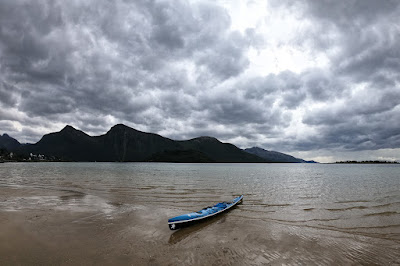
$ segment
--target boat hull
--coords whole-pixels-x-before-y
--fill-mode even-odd
[[[174,217],[169,219],[168,221],[169,229],[174,230],[187,225],[213,217],[221,213],[225,212],[229,210],[236,205],[241,203],[243,199],[243,195],[235,198],[229,202],[221,202],[213,206],[207,207],[197,212],[190,213]]]

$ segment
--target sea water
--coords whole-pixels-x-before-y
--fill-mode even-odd
[[[261,231],[263,226],[271,226],[279,231],[289,230],[291,235],[306,237],[312,233],[314,239],[324,239],[331,243],[347,243],[348,247],[341,248],[350,261],[358,259],[364,255],[363,263],[380,263],[379,255],[385,263],[395,262],[399,254],[400,240],[400,166],[381,164],[242,164],[187,164],[158,163],[6,163],[0,165],[0,187],[64,191],[72,193],[70,197],[60,197],[35,195],[31,197],[16,197],[0,203],[0,211],[15,211],[42,206],[72,211],[81,211],[87,209],[96,209],[111,218],[119,205],[138,205],[158,209],[167,208],[177,215],[187,211],[195,211],[218,202],[232,199],[239,195],[244,195],[243,203],[228,215],[232,219],[259,226]],[[388,257],[383,256],[381,243],[387,247]],[[372,241],[375,245],[362,248]],[[260,254],[269,252],[264,247]],[[206,228],[201,234],[207,234]],[[243,238],[253,242],[252,238]],[[170,238],[169,244],[174,243]]]

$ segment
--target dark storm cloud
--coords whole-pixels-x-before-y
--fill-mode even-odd
[[[310,23],[311,26],[303,30],[301,38],[297,38],[295,42],[304,47],[308,47],[326,56],[330,60],[329,67],[325,70],[306,71],[300,74],[300,79],[305,81],[303,88],[311,100],[325,103],[315,108],[307,109],[302,119],[303,123],[312,127],[316,133],[312,141],[303,140],[299,143],[288,141],[281,145],[288,145],[300,150],[321,149],[325,147],[340,147],[344,149],[354,150],[392,148],[399,148],[398,135],[399,128],[397,123],[393,121],[394,117],[400,117],[399,100],[400,90],[400,51],[398,47],[400,40],[400,29],[397,22],[400,14],[400,3],[396,1],[355,1],[305,1],[301,2],[287,1],[273,1],[273,6],[288,9]]]
[[[249,64],[249,62],[244,53],[243,54],[244,49],[247,45],[243,38],[240,34],[236,32],[226,37],[226,39],[215,47],[216,48],[211,50],[207,50],[202,54],[200,55],[197,61],[199,65],[205,65],[210,71],[218,76],[222,79],[226,79],[233,76],[236,76],[242,72]]]
[[[400,147],[400,129],[397,121],[400,116],[399,101],[400,103],[400,90],[395,91],[389,90],[375,97],[371,97],[372,93],[369,95],[357,95],[352,98],[347,99],[339,106],[332,106],[329,108],[320,108],[311,113],[306,114],[303,119],[304,123],[311,125],[317,129],[318,135],[315,140],[307,146],[300,147],[304,150],[317,149],[330,146],[338,148],[341,147],[347,150],[372,150],[388,148],[396,148]]]
[[[15,92],[17,91],[17,88],[16,87],[5,82],[0,80],[0,102],[6,107],[10,107],[15,106],[18,100],[18,98]]]
[[[374,23],[383,17],[394,14],[399,5],[398,1],[394,0],[381,0],[383,1],[365,0],[339,1],[326,0],[322,1],[311,1],[303,1],[303,2],[307,9],[308,13],[322,20],[328,21],[341,28],[346,28],[358,26],[362,26],[364,24]]]
[[[190,5],[186,2],[177,1],[179,2],[161,2],[159,3],[151,2],[145,7],[151,15],[152,30],[148,44],[151,45],[153,53],[155,51],[164,57],[185,58],[192,58],[198,67],[205,66],[207,73],[212,73],[213,78],[225,79],[240,74],[248,65],[248,61],[244,53],[249,44],[249,40],[237,32],[229,32],[230,18],[225,9],[209,3],[202,3],[195,5]]]
[[[0,134],[5,134],[3,133],[8,132],[10,134],[18,130],[14,127],[14,126],[11,121],[0,121],[0,128],[4,131]]]
[[[30,141],[65,124],[71,124],[93,135],[102,134],[114,124],[120,123],[179,139],[204,135],[212,135],[226,141],[239,139],[238,145],[264,144],[277,150],[307,150],[339,147],[352,150],[390,148],[399,147],[399,133],[395,118],[400,116],[399,104],[400,60],[400,29],[397,25],[400,9],[398,1],[271,1],[271,6],[305,22],[295,37],[286,44],[305,52],[316,58],[322,54],[328,62],[326,67],[305,69],[296,73],[288,70],[273,74],[256,75],[251,71],[252,63],[248,50],[268,49],[269,40],[256,28],[237,31],[231,28],[233,19],[227,10],[216,2],[200,1],[194,3],[186,1],[51,1],[6,0],[0,2],[0,131],[8,131],[13,136]],[[295,125],[310,129],[305,134]]]
[[[19,82],[25,81],[34,83],[43,80],[47,83],[58,83],[62,81],[67,66],[65,57],[68,52],[68,43],[64,43],[62,34],[56,30],[62,28],[62,21],[59,7],[55,4],[43,2],[35,3],[27,1],[17,3],[13,1],[3,1],[0,13],[0,30],[2,71],[10,81]]]
[[[262,99],[271,105],[276,101],[279,101],[280,106],[286,109],[295,109],[302,105],[308,98],[314,102],[326,102],[340,96],[345,88],[344,84],[338,79],[334,78],[331,74],[318,69],[311,69],[298,74],[288,71],[280,72],[278,75],[270,74],[264,77],[258,77],[248,80],[242,81],[236,85],[238,90],[243,90],[245,94],[243,95],[249,100],[258,100]]]
[[[373,95],[373,91],[368,91],[363,95],[356,95],[345,100],[341,105],[337,106],[333,105],[328,108],[321,108],[312,113],[306,115],[303,120],[306,124],[313,125],[334,125],[344,123],[353,124],[349,119],[352,118],[360,118],[367,122],[367,119],[382,115],[382,119],[377,119],[383,124],[387,122],[384,118],[387,112],[392,112],[396,113],[400,102],[400,90],[394,91],[390,90],[386,90],[376,97],[370,97]]]
[[[317,141],[313,143],[309,143],[309,146],[303,147],[304,150],[315,149],[320,149],[329,145],[333,149],[338,148],[342,148],[346,150],[353,150],[357,151],[364,150],[372,150],[390,148],[400,147],[400,130],[397,124],[398,116],[398,112],[393,112],[388,112],[383,115],[377,115],[353,117],[350,119],[343,120],[342,123],[335,124],[335,126],[322,125],[320,129],[321,135],[317,137]],[[385,126],[383,126],[381,119],[385,119]]]
[[[209,106],[207,109],[209,115],[208,116],[210,120],[222,124],[238,125],[248,123],[257,123],[265,122],[265,114],[260,112],[261,109],[253,102],[248,102],[243,99],[239,97],[236,97],[220,95],[220,96],[213,97],[205,101]]]
[[[400,60],[400,52],[398,48],[398,44],[400,40],[400,29],[397,25],[400,12],[400,2],[387,0],[383,1],[307,1],[302,4],[305,14],[309,19],[314,20],[315,25],[321,25],[315,28],[317,33],[327,32],[332,34],[336,37],[330,40],[330,48],[338,50],[331,57],[334,74],[347,76],[357,82],[373,81],[378,75],[381,79],[381,83],[385,77],[389,85],[393,79],[399,80]],[[316,48],[325,49],[328,47],[318,47],[319,43],[323,42],[324,34],[321,34],[321,39],[314,35],[312,41]]]
[[[300,2],[286,1],[285,7],[290,8],[295,12],[299,12],[304,18],[312,23],[312,27],[303,32],[304,36],[299,41],[329,55],[332,63],[332,70],[335,75],[346,76],[356,82],[374,81],[378,79],[382,82],[386,81],[389,85],[394,79],[399,81],[400,53],[398,47],[400,39],[400,30],[397,26],[400,12],[400,2],[387,0],[383,1],[371,1],[356,0],[352,1],[304,1]],[[282,4],[283,1],[276,1],[276,4]]]
[[[205,117],[197,110],[202,106],[209,106],[215,102],[203,96],[200,100],[195,97],[199,92],[208,90],[218,82],[240,75],[250,64],[245,54],[252,40],[245,35],[230,30],[231,18],[226,10],[210,2],[191,4],[185,1],[137,1],[133,2],[119,1],[88,1],[84,2],[46,1],[1,1],[0,6],[0,68],[2,72],[0,92],[3,107],[12,106],[15,110],[5,112],[0,119],[16,121],[28,127],[27,119],[36,117],[44,120],[75,125],[94,133],[99,132],[101,127],[98,119],[103,119],[103,132],[109,125],[110,121],[123,122],[133,125],[142,125],[142,129],[161,131],[177,125],[181,119],[189,124]],[[230,113],[222,112],[221,117],[207,116],[215,122],[228,121]]]
[[[339,77],[332,74],[326,71],[316,69],[312,69],[305,72],[302,76],[307,95],[313,100],[319,102],[326,102],[334,100],[336,98],[341,98],[343,92],[348,88],[345,84]]]

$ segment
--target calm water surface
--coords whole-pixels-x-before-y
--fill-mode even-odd
[[[386,241],[395,250],[394,257],[400,246],[400,167],[396,165],[290,164],[179,164],[157,163],[8,163],[0,165],[0,187],[41,188],[39,189],[69,191],[73,193],[73,197],[33,197],[29,199],[16,198],[0,203],[0,211],[11,211],[25,208],[29,203],[32,208],[37,205],[48,205],[56,208],[76,210],[87,208],[96,208],[111,216],[113,212],[119,205],[140,204],[148,206],[160,206],[172,209],[172,213],[180,214],[187,211],[195,211],[205,206],[243,194],[244,198],[243,204],[228,215],[249,223],[258,222],[272,223],[278,226],[290,226],[293,231],[312,230],[324,236],[343,238],[365,237],[367,243],[369,239]]]

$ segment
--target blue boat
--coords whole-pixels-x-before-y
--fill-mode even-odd
[[[242,202],[243,196],[242,194],[241,196],[237,197],[231,201],[229,202],[221,202],[213,206],[210,206],[203,209],[197,212],[195,212],[174,217],[175,218],[170,218],[168,221],[169,228],[172,230],[178,229],[180,226],[193,222],[202,220],[211,217],[228,210],[238,204]]]

